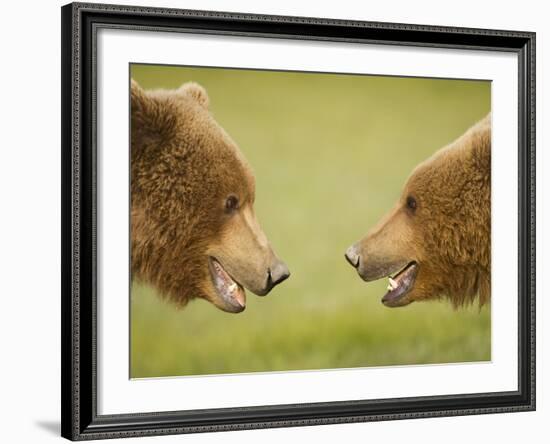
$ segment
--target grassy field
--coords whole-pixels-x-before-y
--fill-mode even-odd
[[[387,281],[365,284],[343,258],[344,250],[359,238],[394,204],[410,171],[419,162],[455,138],[490,110],[490,82],[310,74],[132,65],[132,77],[145,88],[174,88],[186,81],[197,81],[207,89],[215,118],[237,142],[256,173],[256,214],[279,256],[285,260],[293,275],[263,299],[247,293],[247,309],[239,315],[225,314],[204,301],[195,301],[180,311],[159,299],[153,289],[133,283],[131,297],[131,377],[140,377],[394,365],[478,361],[491,359],[490,307],[455,311],[447,302],[419,303],[400,309],[388,309],[380,303]]]

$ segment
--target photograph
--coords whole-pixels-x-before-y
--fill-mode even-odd
[[[0,32],[4,33],[2,84],[8,87],[2,140],[3,294],[8,303],[1,322],[3,443],[36,444],[71,442],[234,444],[417,444],[537,443],[550,433],[550,384],[540,383],[550,364],[550,304],[544,304],[550,237],[543,234],[550,221],[550,159],[543,141],[550,141],[544,110],[550,107],[550,88],[539,88],[550,62],[550,9],[542,2],[463,1],[450,7],[431,1],[339,2],[181,0],[101,2],[42,1],[8,2]]]
[[[536,218],[535,31],[458,19],[445,27],[427,19],[409,23],[351,15],[344,20],[329,15],[282,15],[140,6],[73,3],[61,7],[61,435],[70,440],[101,439],[312,426],[432,418],[523,412],[536,410]]]
[[[465,363],[491,361],[491,182],[492,80],[441,78],[130,63],[128,83],[130,135],[129,158],[130,332],[129,375],[132,379]]]

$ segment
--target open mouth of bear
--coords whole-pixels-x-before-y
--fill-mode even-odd
[[[225,303],[227,304],[230,311],[238,312],[244,310],[246,303],[246,298],[243,286],[233,279],[222,266],[219,261],[212,257],[209,257],[209,266],[214,286],[218,294]]]
[[[395,307],[406,304],[403,304],[404,298],[412,289],[414,285],[418,270],[418,264],[414,261],[407,264],[404,268],[393,276],[388,276],[389,284],[387,288],[387,292],[382,299],[383,304],[389,307]]]

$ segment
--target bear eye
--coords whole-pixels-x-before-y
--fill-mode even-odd
[[[406,204],[409,209],[413,211],[415,211],[417,207],[417,202],[415,198],[411,196],[408,196],[407,199]]]
[[[227,212],[231,212],[239,208],[239,201],[237,197],[233,195],[230,195],[226,200],[225,205],[225,209]]]

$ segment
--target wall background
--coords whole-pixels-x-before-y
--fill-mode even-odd
[[[58,442],[60,399],[59,389],[60,351],[59,329],[60,217],[60,155],[59,144],[60,106],[60,0],[8,3],[3,9],[1,83],[8,95],[8,100],[2,100],[2,134],[0,182],[2,217],[0,221],[0,269],[4,284],[2,295],[7,303],[0,316],[1,359],[0,384],[3,440],[7,442]],[[548,237],[542,232],[543,222],[549,220],[550,205],[543,206],[542,198],[549,190],[549,182],[540,172],[549,168],[547,155],[543,154],[545,111],[550,99],[542,79],[548,56],[549,35],[546,31],[550,18],[542,3],[527,1],[520,3],[488,1],[483,3],[467,0],[441,8],[441,3],[433,1],[399,1],[360,3],[347,0],[336,2],[293,2],[289,0],[268,1],[260,4],[247,0],[136,1],[117,0],[117,3],[286,15],[298,15],[411,23],[536,31],[537,35],[538,211],[538,372],[538,411],[531,413],[463,417],[224,433],[140,439],[136,442],[176,442],[229,443],[322,441],[327,442],[402,441],[430,443],[444,440],[449,443],[490,441],[511,442],[528,439],[532,442],[542,442],[545,421],[550,419],[550,392],[544,379],[549,347],[543,352],[550,331],[541,320],[548,316],[548,303],[544,304],[543,256],[549,253]]]

